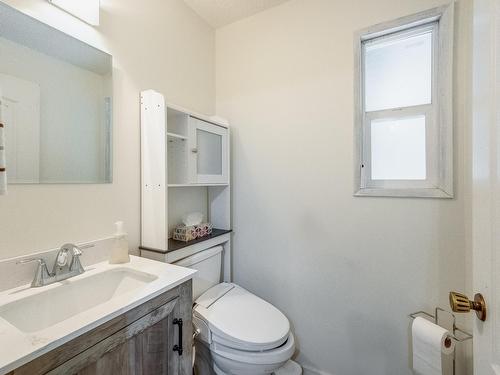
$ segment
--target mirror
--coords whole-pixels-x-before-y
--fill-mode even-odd
[[[7,180],[9,184],[24,183],[34,184],[45,183],[108,183],[112,181],[112,56],[84,43],[20,12],[0,2],[0,80],[1,118],[4,125],[4,148],[6,163]]]

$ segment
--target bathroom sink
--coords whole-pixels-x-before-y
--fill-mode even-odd
[[[110,264],[107,260],[88,266],[83,274],[41,287],[31,287],[29,283],[0,291],[0,375],[6,374],[62,345],[115,319],[191,279],[196,272],[195,270],[131,255],[129,264]]]
[[[145,286],[155,280],[157,276],[128,268],[117,268],[75,279],[69,279],[54,285],[45,290],[41,289],[41,292],[15,301],[0,307],[0,317],[21,331],[27,333],[38,332],[109,301],[119,296]]]

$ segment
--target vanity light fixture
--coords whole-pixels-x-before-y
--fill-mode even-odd
[[[46,0],[51,4],[61,9],[79,19],[93,26],[98,26],[99,22],[100,0]]]

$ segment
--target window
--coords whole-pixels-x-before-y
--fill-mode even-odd
[[[355,182],[355,196],[395,196],[453,198],[452,99],[453,25],[453,4],[362,30],[356,37],[355,138],[356,145],[355,156],[356,177]]]

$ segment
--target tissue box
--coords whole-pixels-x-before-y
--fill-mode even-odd
[[[212,233],[213,226],[209,223],[200,223],[202,224],[191,226],[179,225],[174,229],[172,238],[175,240],[187,242],[192,240],[206,236]]]

